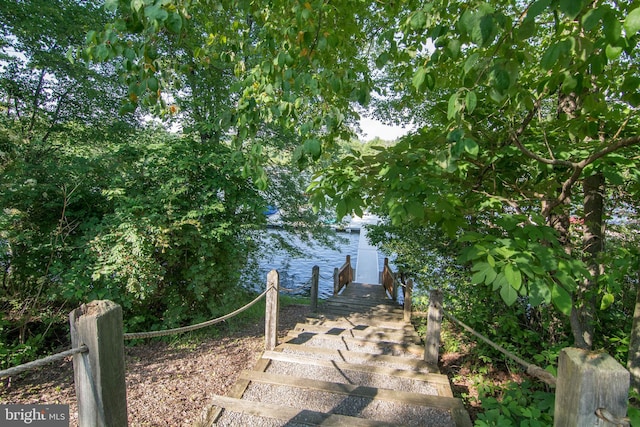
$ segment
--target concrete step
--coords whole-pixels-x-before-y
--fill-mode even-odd
[[[238,427],[242,426],[263,427],[301,427],[321,425],[326,426],[382,427],[389,427],[388,423],[384,422],[322,412],[288,406],[257,402],[222,396],[215,395],[211,398],[211,402],[214,407],[225,409],[221,416],[212,425],[218,427]]]
[[[365,339],[341,336],[319,334],[311,332],[290,332],[285,338],[284,342],[288,343],[342,350],[368,352],[372,354],[384,354],[416,358],[422,358],[424,353],[424,347],[415,344],[391,341]]]
[[[274,374],[266,372],[244,371],[240,377],[251,382],[243,396],[245,400],[304,408],[308,410],[371,419],[399,425],[416,426],[432,425],[451,426],[456,424],[452,413],[464,409],[461,401],[455,398],[392,390],[363,386],[359,384],[349,384],[303,378],[295,376]]]
[[[398,342],[410,342],[416,344],[420,344],[421,340],[417,333],[413,330],[386,328],[369,327],[364,325],[360,328],[358,326],[352,327],[343,327],[313,324],[297,324],[294,329],[295,332],[310,332],[327,335],[344,336],[368,340]]]
[[[286,354],[295,354],[310,357],[316,359],[320,359],[332,361],[342,361],[347,363],[358,364],[369,366],[375,366],[386,367],[399,370],[407,370],[418,373],[439,373],[438,367],[429,364],[421,358],[413,358],[403,357],[381,354],[374,354],[336,349],[331,349],[286,343],[282,343],[275,349]]]
[[[306,355],[286,353],[279,351],[265,351],[262,357],[271,360],[266,372],[284,375],[299,375],[304,378],[350,384],[358,384],[364,386],[442,396],[453,397],[448,379],[445,375],[430,373],[421,373],[406,369],[400,369],[381,366],[375,366],[324,359]],[[308,367],[302,371],[301,367]]]
[[[356,322],[357,317],[350,319],[348,317],[336,316],[332,316],[331,318],[323,317],[317,317],[307,316],[304,325],[316,325],[329,327],[346,328],[365,330],[369,328],[374,329],[378,329],[386,331],[404,331],[408,333],[415,333],[415,329],[413,325],[405,322],[388,322],[388,325],[373,325],[361,320]]]
[[[384,314],[370,315],[365,315],[357,313],[354,314],[347,311],[342,312],[328,313],[312,313],[307,316],[308,319],[316,319],[320,322],[333,321],[346,322],[357,325],[366,325],[374,327],[380,327],[401,329],[407,326],[407,324],[401,316]]]

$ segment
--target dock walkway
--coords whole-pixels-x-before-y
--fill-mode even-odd
[[[379,284],[379,272],[378,253],[377,248],[370,243],[367,236],[367,229],[366,224],[377,224],[377,217],[371,217],[360,229],[360,234],[357,255],[357,260],[355,276],[355,282],[367,284]]]

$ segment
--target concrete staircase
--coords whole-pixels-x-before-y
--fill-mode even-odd
[[[243,372],[228,396],[214,396],[208,418],[211,426],[298,426],[319,425],[342,426],[471,426],[470,419],[460,400],[453,397],[448,379],[422,360],[424,348],[412,326],[404,323],[402,310],[387,298],[381,286],[352,283],[342,293],[324,302],[319,313],[309,316],[305,323],[300,323],[274,351],[265,351],[253,370]]]

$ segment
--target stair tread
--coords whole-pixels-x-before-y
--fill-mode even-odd
[[[240,399],[214,395],[211,400],[212,404],[227,409],[222,417],[214,424],[219,427],[235,427],[240,425],[263,426],[283,426],[292,427],[313,425],[332,426],[377,427],[389,426],[389,423],[361,418],[296,408],[288,406],[261,402],[248,401]],[[274,419],[273,423],[265,422],[262,418]],[[284,422],[278,424],[276,420]]]
[[[394,402],[401,405],[408,405],[448,410],[463,407],[460,399],[445,396],[427,395],[419,393],[391,390],[382,388],[363,386],[356,384],[335,383],[330,381],[316,380],[272,373],[246,370],[240,374],[240,378],[253,382],[248,389],[256,383],[306,390],[305,393],[294,392],[298,394],[308,394],[311,390],[332,394],[361,397],[373,400],[380,400]],[[277,395],[283,395],[282,391],[268,393],[273,396],[267,396],[264,391],[252,394],[259,401],[270,398],[274,400]],[[249,395],[245,391],[244,399]],[[327,404],[327,401],[318,403]],[[289,396],[281,396],[285,398]]]
[[[288,375],[295,375],[306,378],[326,380],[334,382],[343,382],[381,388],[385,388],[400,391],[407,391],[428,394],[434,394],[449,397],[453,397],[448,379],[445,375],[428,373],[421,373],[410,370],[391,368],[382,366],[368,365],[313,358],[313,357],[275,351],[265,352],[262,357],[272,360],[266,372]]]
[[[423,347],[415,344],[399,341],[368,339],[353,337],[327,335],[303,331],[299,332],[291,331],[286,338],[286,342],[316,346],[321,345],[329,348],[350,350],[353,351],[369,351],[373,353],[400,355],[412,357],[422,357],[424,351]]]
[[[411,370],[415,372],[426,373],[438,373],[438,367],[429,364],[421,359],[404,357],[382,354],[375,354],[351,351],[342,349],[331,349],[320,347],[315,347],[289,343],[282,343],[275,349],[284,353],[313,355],[312,357],[341,361],[378,366],[384,366],[397,369]]]
[[[347,336],[357,338],[376,340],[399,341],[410,341],[417,345],[422,341],[414,330],[410,330],[389,328],[369,327],[361,329],[357,327],[344,327],[307,324],[297,324],[293,330],[297,332],[312,332],[326,335],[341,336]]]

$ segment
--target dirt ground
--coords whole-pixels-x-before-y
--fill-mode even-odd
[[[160,341],[149,341],[125,348],[128,418],[130,427],[191,426],[200,420],[208,407],[210,395],[224,395],[233,384],[242,370],[252,368],[264,347],[264,321],[244,325],[240,331],[230,332],[222,325],[220,336],[197,341],[181,340],[176,344]],[[70,426],[77,426],[77,410],[71,358],[67,360],[37,369],[16,377],[2,379],[0,385],[0,404],[70,404]],[[291,305],[281,307],[279,335],[283,336],[299,322],[303,322],[309,306]]]

